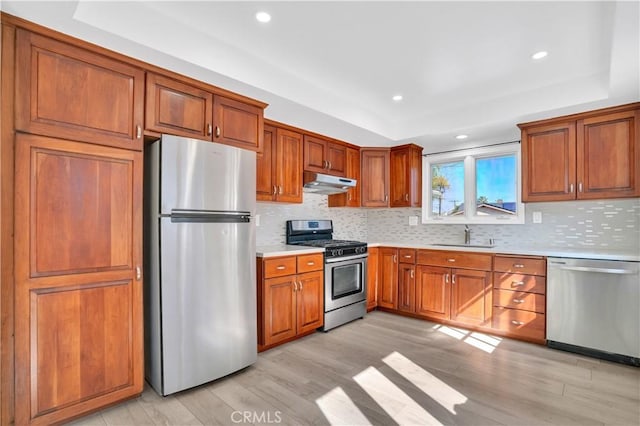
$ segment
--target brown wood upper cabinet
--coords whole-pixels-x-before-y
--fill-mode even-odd
[[[357,184],[354,188],[350,188],[346,193],[331,195],[328,198],[328,207],[360,207],[361,203],[360,198],[360,191],[362,184],[361,180],[360,153],[359,149],[347,147],[346,150],[346,177],[357,180]]]
[[[522,199],[526,202],[616,198],[640,196],[640,103],[622,106],[518,125],[522,131]]]
[[[262,152],[257,153],[256,184],[256,197],[258,201],[272,201],[288,203],[302,203],[303,198],[302,189],[302,134],[268,124],[264,128],[264,140]]]
[[[213,130],[213,94],[205,90],[153,73],[147,73],[145,128],[152,131],[196,138],[206,140],[212,140]]]
[[[383,148],[361,148],[361,178],[362,182],[361,189],[361,207],[389,207],[389,181],[390,177],[389,164],[390,150]]]
[[[328,174],[345,177],[346,168],[346,146],[324,139],[314,136],[308,135],[304,135],[304,171],[309,171]]]
[[[421,207],[422,161],[422,154],[423,148],[413,144],[391,147],[390,156],[390,207]]]
[[[16,30],[16,94],[15,106],[16,129],[25,132],[124,148],[141,150],[143,144],[142,135],[144,99],[144,70],[93,52],[21,29]]]
[[[199,86],[185,83],[158,74],[148,73],[146,92],[146,115],[145,128],[154,132],[166,133],[212,141],[256,151],[262,150],[264,124],[263,117],[263,108],[213,93]]]

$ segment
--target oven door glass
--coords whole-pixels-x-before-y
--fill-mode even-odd
[[[363,263],[359,262],[332,267],[331,271],[332,275],[332,299],[335,300],[343,297],[362,292],[363,276]]]

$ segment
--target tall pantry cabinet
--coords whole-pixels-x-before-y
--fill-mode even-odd
[[[7,192],[15,190],[14,225],[13,282],[5,280],[5,263],[3,269],[2,423],[29,424],[48,424],[61,422],[92,410],[140,394],[143,388],[142,253],[142,135],[144,98],[144,70],[97,52],[15,27],[3,17],[2,88],[2,157],[14,150],[13,178],[3,169],[2,200],[9,200]],[[12,313],[14,321],[14,340],[6,339],[8,329],[4,322]],[[12,242],[3,222],[2,249]],[[7,292],[13,294],[14,308],[7,313]],[[14,90],[16,95],[13,105],[3,95]],[[14,345],[15,359],[11,359],[6,342]],[[15,123],[7,120],[15,104]],[[15,375],[8,376],[10,362],[14,362]],[[13,189],[5,187],[6,179],[13,179]],[[9,209],[3,204],[3,220]]]

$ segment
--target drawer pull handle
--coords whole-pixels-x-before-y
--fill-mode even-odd
[[[316,264],[315,263],[314,261],[308,261],[307,264],[308,266],[312,266]]]
[[[514,266],[513,264],[514,268],[523,268],[526,266],[523,264],[514,264]]]
[[[280,265],[281,266],[277,266],[276,269],[278,270],[282,270],[286,269],[286,266]]]
[[[516,287],[519,286],[524,286],[525,283],[522,281],[512,281],[512,286]]]
[[[212,125],[213,124],[209,123],[207,125],[207,135],[209,135],[209,137],[212,133]]]
[[[215,135],[218,139],[221,135],[221,130],[219,126],[216,126],[215,129]]]
[[[301,280],[298,284],[299,284],[299,291],[303,291],[303,285]]]
[[[448,262],[452,262],[452,263],[456,261],[456,259],[452,258],[447,259]]]
[[[298,291],[297,284],[297,283],[298,282],[294,281],[293,280],[294,292]]]
[[[445,280],[445,283],[448,284],[449,282],[449,274],[445,274],[444,276]]]
[[[520,321],[512,320],[511,323],[515,325],[524,325],[524,322]]]
[[[404,255],[404,258],[410,258],[413,256],[411,255]]]
[[[516,303],[521,304],[519,303],[524,303],[524,299],[513,299],[513,302]]]

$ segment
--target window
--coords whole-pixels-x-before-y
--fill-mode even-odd
[[[520,144],[509,144],[427,156],[423,160],[423,223],[476,223],[480,224],[501,223],[509,224],[524,223],[524,206],[521,202],[520,193]]]

